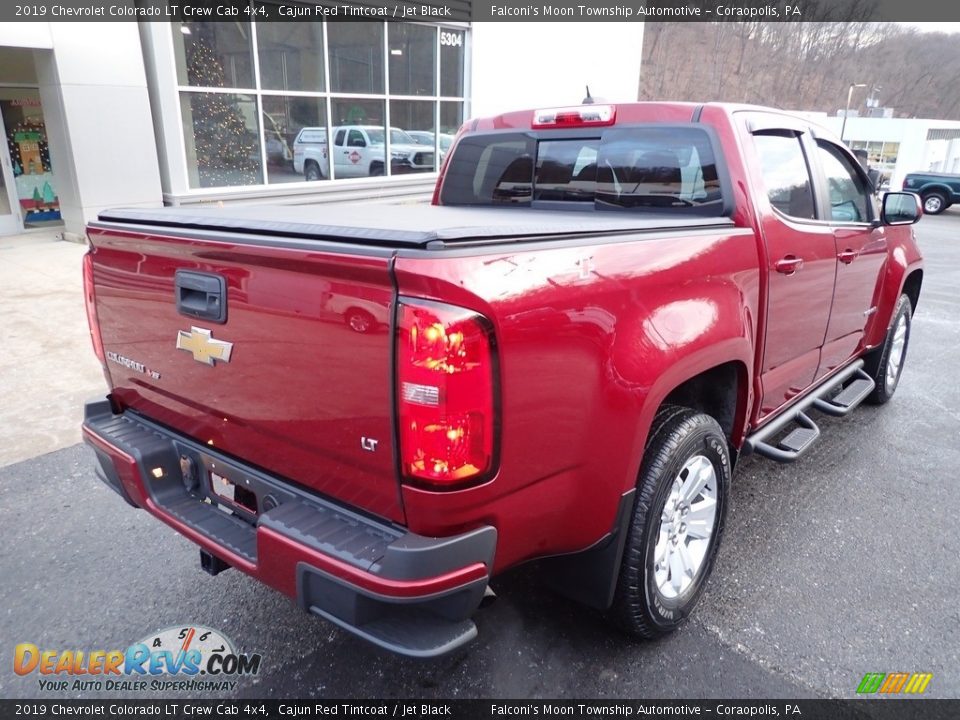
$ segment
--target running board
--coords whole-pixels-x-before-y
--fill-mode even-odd
[[[800,401],[747,437],[743,447],[743,454],[755,453],[779,462],[788,463],[795,461],[810,449],[820,435],[820,428],[804,411],[811,407],[829,415],[841,417],[846,415],[861,403],[874,389],[875,383],[862,369],[864,361],[858,360],[814,389]],[[774,444],[770,441],[792,423],[797,426]]]
[[[874,390],[876,383],[860,368],[855,374],[856,378],[838,394],[830,399],[819,397],[813,402],[812,406],[823,413],[838,417],[845,416],[862,403],[867,396]]]

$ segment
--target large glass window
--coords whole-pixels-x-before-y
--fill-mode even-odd
[[[267,182],[276,183],[323,179],[329,177],[326,168],[326,115],[325,101],[321,98],[297,96],[264,96],[262,102],[263,111],[262,118],[267,164]],[[311,163],[317,166],[312,168]]]
[[[465,42],[465,33],[460,30],[453,30],[446,28],[440,28],[440,35],[441,86],[440,95],[448,97],[463,97]]]
[[[388,31],[389,51],[389,69],[390,91],[391,95],[407,95],[428,96],[435,95],[435,77],[437,34],[435,27],[390,22]]]
[[[445,101],[440,103],[440,132],[452,136],[456,134],[463,122],[463,103]]]
[[[385,145],[384,101],[379,100],[370,100],[351,98],[333,98],[331,102],[334,131],[334,144],[331,152],[334,160],[334,177],[343,179],[386,175],[389,171],[386,162]]]
[[[191,22],[174,24],[175,45],[178,81],[181,85],[209,87],[254,88],[252,55],[249,24],[241,22]]]
[[[390,104],[391,123],[394,127],[404,129],[407,135],[418,145],[420,154],[415,164],[418,170],[436,170],[436,156],[435,152],[437,140],[435,130],[435,103],[427,101],[393,100]]]
[[[355,98],[333,98],[331,103],[332,111],[332,121],[334,125],[377,125],[382,129],[384,125],[384,101]]]
[[[269,90],[320,91],[325,90],[324,73],[323,27],[321,23],[307,22],[298,23],[288,22],[274,22],[257,24],[257,40],[261,87]]]
[[[182,92],[181,97],[181,109],[190,187],[195,188],[262,184],[260,145],[260,134],[256,117],[256,102],[254,97],[242,94]]]
[[[383,24],[374,22],[331,22],[327,26],[330,60],[330,77],[332,92],[377,94],[384,93]]]
[[[785,215],[801,219],[815,219],[815,213],[810,176],[798,137],[792,133],[781,134],[755,134],[754,143],[761,162],[760,170],[771,205]]]
[[[465,30],[425,23],[361,22],[252,22],[240,19],[230,22],[193,22],[172,24],[174,51],[189,188],[209,188],[339,179],[437,170],[464,118]],[[390,158],[386,158],[386,118],[390,118]],[[270,3],[274,0],[254,0],[255,4]]]

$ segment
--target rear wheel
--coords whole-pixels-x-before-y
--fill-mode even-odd
[[[356,332],[364,334],[371,332],[376,324],[374,317],[366,311],[361,309],[352,308],[346,312],[345,320],[348,326]]]
[[[870,403],[879,405],[888,402],[896,391],[903,368],[909,341],[912,318],[912,305],[908,295],[902,294],[896,305],[892,322],[883,345],[866,358],[864,370],[875,381],[875,390],[865,399]]]
[[[947,206],[946,198],[941,192],[930,192],[923,195],[923,207],[924,213],[934,215],[939,214],[945,210]]]
[[[640,473],[637,499],[624,553],[611,613],[612,619],[629,633],[642,638],[654,638],[675,630],[693,610],[711,571],[722,533],[731,473],[730,458],[726,439],[717,422],[711,417],[688,408],[667,405],[658,412],[651,430]]]
[[[314,161],[310,161],[304,166],[305,181],[316,181],[322,179],[322,175],[318,164]]]
[[[371,164],[369,172],[369,176],[382,176],[384,173],[384,168],[383,163],[379,162],[375,162]]]

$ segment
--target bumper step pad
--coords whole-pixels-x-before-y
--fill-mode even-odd
[[[477,610],[486,590],[497,544],[497,531],[488,525],[456,536],[436,538],[422,536],[330,500],[309,493],[273,475],[196,442],[130,411],[115,416],[108,401],[98,400],[86,404],[84,429],[100,463],[99,477],[136,507],[139,503],[183,533],[192,532],[211,573],[232,565],[264,580],[287,562],[290,574],[273,586],[295,595],[300,606],[377,645],[407,656],[429,657],[447,653],[473,639],[478,632],[470,616]],[[184,455],[198,468],[212,461],[232,478],[243,478],[245,484],[278,503],[269,509],[246,517],[220,509],[217,497],[205,486],[206,476],[188,490],[181,468]],[[116,468],[132,458],[136,466],[136,482],[124,484]],[[278,540],[286,549],[275,555]]]

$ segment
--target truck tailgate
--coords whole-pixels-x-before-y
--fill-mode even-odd
[[[389,253],[257,244],[221,238],[191,238],[183,231],[94,225],[89,228],[97,313],[113,396],[120,405],[304,487],[394,521],[404,520],[393,456],[390,317],[394,296]],[[225,320],[189,316],[189,305],[199,298],[201,305],[214,293],[218,276],[225,282]],[[177,293],[188,306],[178,311]]]

